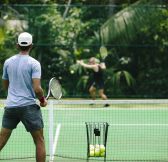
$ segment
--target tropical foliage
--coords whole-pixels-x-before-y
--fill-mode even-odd
[[[56,76],[60,80],[64,92],[64,96],[69,97],[88,97],[88,87],[90,80],[90,72],[75,63],[77,59],[84,59],[86,62],[89,57],[94,56],[100,59],[100,54],[99,50],[101,45],[106,45],[108,51],[108,55],[105,59],[107,69],[105,74],[106,80],[106,91],[109,97],[166,97],[168,93],[167,77],[168,43],[168,39],[167,35],[168,31],[168,12],[166,9],[166,3],[162,2],[141,0],[137,1],[114,1],[106,0],[101,2],[97,1],[80,0],[70,1],[61,1],[43,0],[37,0],[30,4],[26,1],[20,3],[8,0],[2,1],[3,5],[1,5],[0,32],[0,72],[2,76],[2,69],[5,59],[18,52],[16,46],[16,39],[18,34],[22,31],[27,31],[33,34],[34,40],[34,48],[30,54],[41,62],[43,72],[42,77],[42,85],[46,91],[48,81],[52,76]],[[1,96],[5,96],[5,92],[0,88],[1,92]]]

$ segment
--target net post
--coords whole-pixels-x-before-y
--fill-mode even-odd
[[[54,127],[53,122],[54,124],[53,111],[53,101],[51,100],[49,100],[49,105],[48,110],[49,108],[48,112],[49,110],[48,116],[49,120],[48,118],[49,124],[49,162],[52,162],[53,161],[54,153],[53,155],[53,150],[54,136],[53,131],[54,133],[53,129]]]
[[[90,155],[89,148],[90,141],[89,138],[89,128],[87,127],[89,127],[87,122],[85,122],[86,127],[87,139],[87,162],[89,161],[89,153]]]

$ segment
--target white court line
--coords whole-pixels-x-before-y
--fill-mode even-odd
[[[111,126],[160,126],[158,127],[163,126],[168,126],[168,124],[108,124]]]
[[[54,142],[53,149],[53,155],[51,161],[54,161],[54,153],[55,155],[57,145],[60,132],[61,126],[60,122],[59,124],[58,122],[57,128],[55,134]]]
[[[86,108],[78,108],[80,107],[76,108],[64,108],[54,107],[53,110],[55,111],[59,110],[57,111],[66,111],[64,110],[69,111],[73,111],[71,110],[78,111],[87,111],[85,110],[90,111],[98,111],[96,110],[101,111],[108,111],[106,110],[111,111],[124,111],[122,110],[129,111],[161,111],[165,110],[163,111],[168,111],[168,109],[166,106],[165,108],[161,107],[151,108],[147,107],[141,108],[131,107],[133,108],[129,107],[127,108],[119,107],[111,108],[113,107],[109,108],[106,108],[102,107],[98,108],[94,108],[90,107]],[[48,112],[48,109],[43,109],[44,111],[47,110]]]
[[[168,124],[164,123],[166,124],[163,123],[163,124],[152,123],[154,124],[150,123],[152,124],[148,123],[146,123],[142,124],[144,123],[141,123],[137,124],[139,123],[135,124],[137,123],[133,124],[135,123],[121,124],[123,123],[119,124],[121,123],[111,124],[109,122],[109,126],[113,126],[111,127],[115,126],[113,127],[124,126],[131,126],[129,127],[134,126],[142,127],[145,126],[145,127],[148,126],[146,127],[150,126],[148,127],[152,126],[156,127],[154,126],[163,127],[167,127],[168,125]],[[73,125],[76,126],[85,126],[85,124],[81,124],[71,123],[62,123],[62,125],[63,125],[67,126],[65,125],[70,126],[68,125],[73,126]]]

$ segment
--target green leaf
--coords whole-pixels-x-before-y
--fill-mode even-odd
[[[133,85],[135,81],[134,80],[131,74],[130,73],[126,71],[122,71],[123,74],[126,80],[128,86],[129,86]]]

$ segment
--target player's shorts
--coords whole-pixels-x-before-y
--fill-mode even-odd
[[[90,85],[97,88],[98,89],[104,89],[104,82],[98,81],[100,82],[94,82]]]
[[[2,122],[2,126],[3,128],[7,128],[12,130],[15,129],[20,121],[24,124],[25,127],[28,132],[32,132],[40,129],[44,127],[43,118],[42,120],[42,115],[40,107],[36,104],[32,104],[34,105],[22,106],[24,107],[9,108],[5,107]]]

